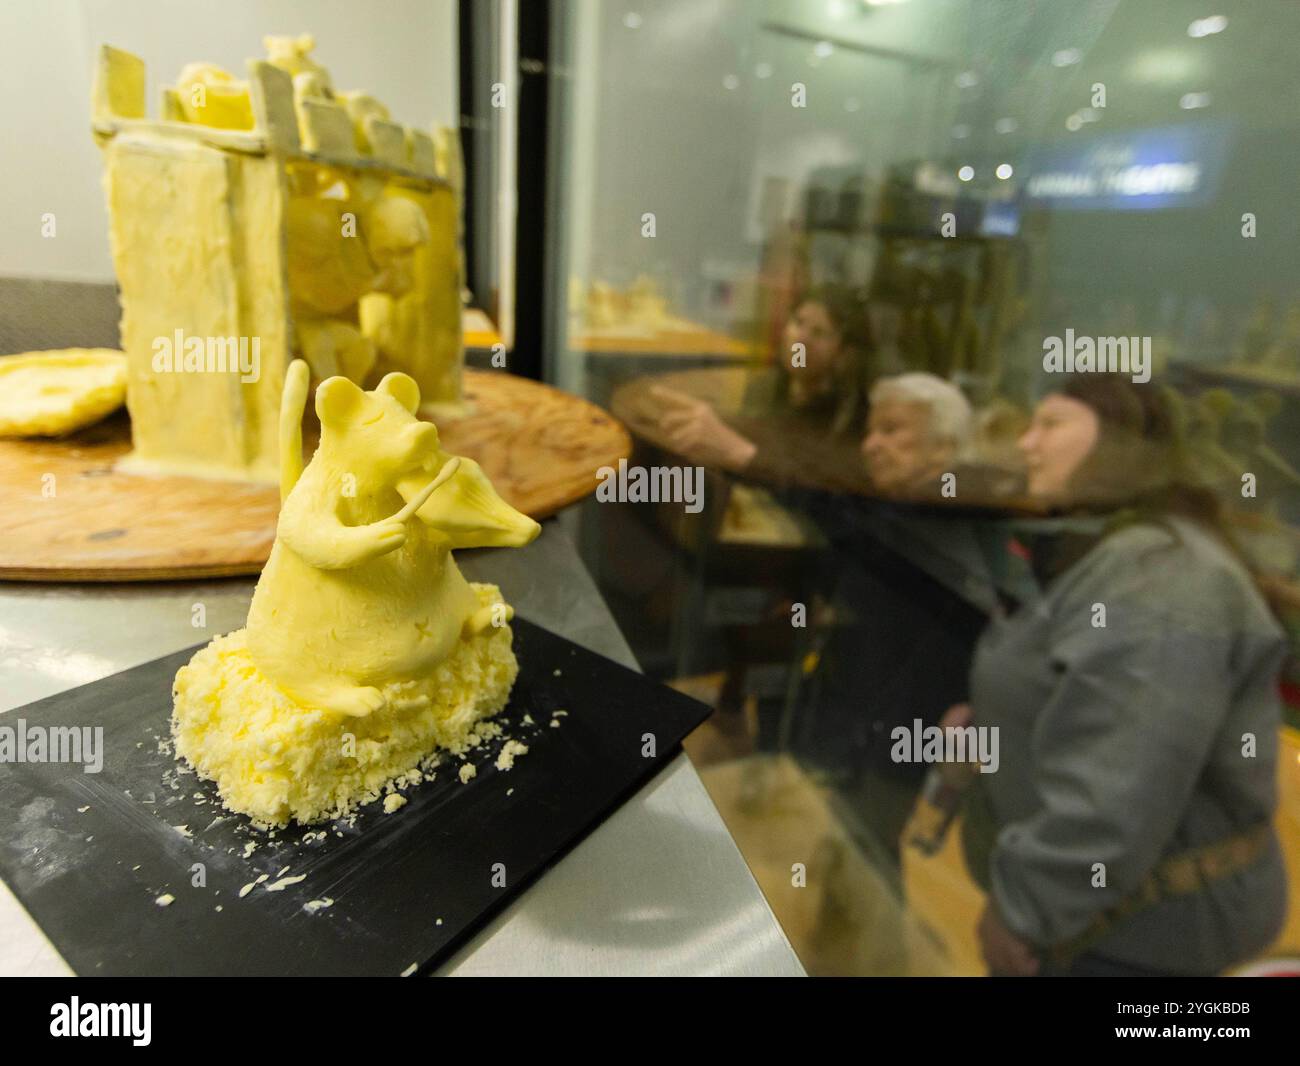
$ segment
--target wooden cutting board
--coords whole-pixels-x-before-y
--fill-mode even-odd
[[[186,579],[259,573],[274,541],[279,502],[276,487],[182,477],[147,477],[116,472],[113,464],[130,450],[130,424],[124,412],[67,439],[0,440],[0,579],[32,581],[121,581]],[[438,422],[443,449],[478,461],[502,496],[516,508],[539,520],[586,496],[597,487],[596,470],[630,454],[630,440],[624,428],[600,408],[554,388],[502,372],[465,369],[464,388],[468,414]]]

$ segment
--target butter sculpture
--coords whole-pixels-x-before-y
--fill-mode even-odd
[[[442,748],[458,752],[477,742],[476,726],[503,709],[517,673],[509,621],[514,615],[495,586],[468,583],[459,571],[451,550],[471,546],[520,546],[533,540],[541,527],[500,500],[476,462],[442,452],[436,426],[416,419],[420,392],[411,376],[390,372],[369,392],[340,376],[321,383],[314,402],[322,427],[320,446],[303,470],[301,420],[310,385],[307,365],[296,360],[288,371],[280,420],[282,508],[272,554],[255,590],[246,628],[214,640],[177,673],[172,728],[177,755],[218,785],[224,804],[263,825],[307,824],[338,816],[422,776]]]
[[[455,131],[441,129],[428,133],[394,123],[383,103],[362,92],[335,93],[329,72],[311,58],[313,39],[266,37],[268,60],[249,61],[246,81],[210,63],[190,63],[162,94],[162,119],[146,118],[144,62],[108,45],[100,49],[93,96],[93,129],[103,151],[113,257],[121,294],[123,347],[129,359],[127,402],[132,421],[133,453],[120,465],[130,470],[274,481],[277,471],[277,413],[287,365],[295,355],[307,361],[317,382],[339,374],[365,386],[396,370],[414,377],[430,414],[459,409],[463,360],[460,319],[462,170]]]
[[[125,398],[128,362],[120,351],[109,349],[65,349],[25,353],[0,357],[0,437],[58,436],[70,433],[101,420],[121,406]]]

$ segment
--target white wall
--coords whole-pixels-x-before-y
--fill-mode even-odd
[[[0,182],[0,276],[100,281],[113,280],[99,154],[90,132],[89,115],[93,59],[99,43],[108,43],[140,56],[147,63],[149,112],[156,116],[161,85],[170,83],[187,62],[207,59],[242,77],[246,58],[263,56],[262,36],[314,33],[317,44],[315,57],[329,69],[337,89],[364,88],[387,104],[396,120],[414,126],[454,125],[458,116],[456,0],[390,0],[365,6],[353,0],[4,0],[0,5],[0,126],[4,139]],[[57,236],[42,238],[41,219],[46,212],[55,214]]]
[[[716,303],[714,282],[741,283],[756,272],[765,229],[759,222],[761,192],[768,180],[784,179],[792,208],[817,170],[836,166],[878,180],[895,161],[928,157],[936,125],[924,110],[949,83],[927,66],[841,47],[825,60],[813,57],[814,40],[776,32],[778,26],[934,60],[955,54],[962,43],[970,0],[933,0],[871,8],[848,0],[583,0],[570,4],[573,48],[589,40],[586,53],[575,56],[570,112],[564,116],[571,154],[562,192],[561,225],[568,227],[568,275],[626,285],[642,272],[655,278],[677,313],[723,330],[745,309]],[[653,242],[640,236],[642,212],[655,212],[657,232]],[[807,86],[806,108],[791,107],[791,86],[797,81]]]

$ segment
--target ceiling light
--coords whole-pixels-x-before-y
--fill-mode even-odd
[[[974,176],[974,168],[968,165],[964,165],[958,170],[957,175],[961,181],[968,182],[972,180]]]
[[[1007,163],[1003,163],[998,165],[995,171],[996,177],[1001,180],[1006,180],[1013,176],[1014,171],[1012,165]]]
[[[1151,85],[1173,88],[1201,78],[1206,74],[1205,52],[1195,53],[1186,45],[1152,49],[1138,54],[1129,65],[1130,75],[1134,80]]]
[[[1081,51],[1077,48],[1070,48],[1056,51],[1051,58],[1052,65],[1059,68],[1062,68],[1077,64],[1081,61],[1082,55]]]
[[[1187,34],[1193,38],[1200,38],[1219,33],[1226,29],[1228,22],[1227,16],[1214,15],[1195,20],[1188,26]]]

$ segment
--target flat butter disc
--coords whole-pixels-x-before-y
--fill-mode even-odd
[[[105,418],[124,403],[127,383],[127,360],[123,352],[111,349],[64,349],[25,353],[0,357],[0,437],[57,436],[72,432]]]

